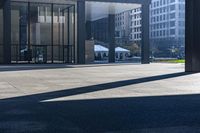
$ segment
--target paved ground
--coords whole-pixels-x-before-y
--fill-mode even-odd
[[[0,66],[0,133],[50,133],[71,133],[76,132],[95,133],[99,132],[112,133],[177,133],[200,133],[200,73],[185,73],[183,64],[157,64],[147,65],[131,64],[85,65],[68,66],[64,65],[34,65]]]

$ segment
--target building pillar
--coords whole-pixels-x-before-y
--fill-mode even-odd
[[[113,14],[109,14],[108,19],[108,31],[109,45],[109,63],[114,63],[115,61],[115,15]]]
[[[141,13],[142,17],[141,24],[142,25],[141,30],[142,33],[141,38],[141,63],[144,64],[149,64],[150,62],[150,47],[149,32],[149,3],[144,3],[146,4],[142,4],[142,15]]]
[[[91,24],[92,22],[88,20],[87,22],[86,20],[86,40],[91,40],[93,37],[91,31]]]
[[[3,42],[4,40],[3,45],[4,45],[3,48],[3,63],[6,64],[10,64],[11,62],[11,0],[7,0],[4,2],[3,9],[3,33],[4,35]]]
[[[186,37],[185,44],[185,53],[186,60],[185,71],[188,72],[200,72],[200,24],[199,26],[200,20],[200,13],[199,15],[200,10],[199,5],[200,7],[200,1],[198,0],[186,0],[186,20],[185,39]]]
[[[77,63],[80,64],[85,64],[85,42],[86,32],[85,25],[86,27],[85,22],[85,1],[78,1],[77,4]]]

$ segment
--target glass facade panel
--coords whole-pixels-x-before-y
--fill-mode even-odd
[[[74,61],[74,33],[75,29],[74,16],[74,10],[75,12],[74,6],[70,5],[55,5],[53,11],[53,18],[54,16],[53,23],[53,28],[54,33],[53,34],[54,38],[53,43],[54,54],[53,57],[55,62],[59,62],[61,61],[67,63],[73,63]]]
[[[69,19],[68,17],[69,21],[69,29],[68,33],[71,33],[69,34],[68,45],[69,45],[67,51],[68,49],[68,55],[64,55],[70,58],[66,58],[68,59],[67,62],[74,63],[75,61],[75,6],[71,6],[73,7],[69,8]],[[69,32],[70,31],[72,32]],[[66,48],[65,49],[66,51]]]
[[[11,52],[12,58],[12,63],[75,63],[75,20],[75,5],[71,4],[58,4],[26,2],[12,2],[11,7],[12,8],[11,13],[11,39],[12,37],[11,44],[12,48]]]
[[[142,37],[141,39],[142,32],[141,27],[142,17],[141,8],[141,4],[137,4],[127,3],[125,4],[121,3],[99,2],[90,1],[86,1],[86,9],[85,7],[86,17],[86,62],[89,63],[93,62],[104,63],[111,62],[130,63],[128,62],[141,63],[141,55],[142,47],[141,43]]]
[[[13,63],[22,61],[20,62],[27,62],[28,60],[29,55],[28,48],[28,4],[26,3],[22,3],[12,2],[11,7],[11,58]]]
[[[50,48],[52,44],[52,36],[51,38],[52,33],[52,29],[51,25],[52,25],[51,9],[51,4],[39,4],[31,3],[30,6],[30,42],[32,53],[32,61],[35,63],[47,63],[52,61],[51,58],[51,54],[52,52]]]
[[[0,63],[4,62],[3,61],[3,11],[0,7]]]

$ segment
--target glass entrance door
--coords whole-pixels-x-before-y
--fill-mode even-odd
[[[33,55],[32,53],[33,57],[33,61],[36,63],[47,63],[47,46],[45,45],[34,45],[33,48]]]

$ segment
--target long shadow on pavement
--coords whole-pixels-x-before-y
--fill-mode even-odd
[[[177,131],[184,133],[190,131],[190,133],[196,132],[200,132],[200,95],[185,95],[163,96],[139,97],[116,98],[100,99],[82,100],[64,101],[42,102],[40,101],[67,96],[80,94],[109,89],[113,89],[119,87],[136,84],[171,78],[187,75],[192,73],[176,73],[174,74],[163,75],[116,82],[84,87],[77,88],[66,90],[26,96],[4,99],[0,100],[0,132],[24,133],[28,132],[39,133],[56,133],[54,132],[62,133],[85,132],[87,133],[125,131],[130,132],[141,132],[141,129],[146,129],[145,132],[150,132],[150,128],[156,128],[165,129],[169,127],[180,127]],[[188,127],[186,129],[182,127]]]

